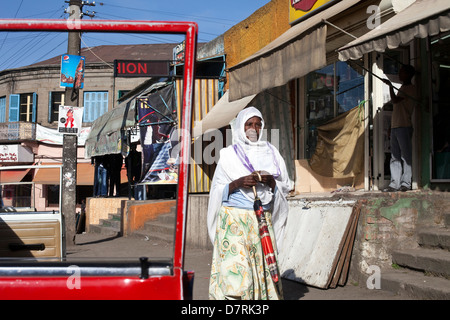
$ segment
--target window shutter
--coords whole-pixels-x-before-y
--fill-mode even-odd
[[[1,99],[0,97],[0,122],[3,123],[6,121],[6,97],[2,97]]]
[[[12,94],[10,95],[9,104],[9,122],[15,122],[19,121],[19,115],[20,99],[20,95],[18,94]]]
[[[48,104],[48,123],[52,123],[52,93],[53,92],[49,91]]]
[[[37,94],[35,93],[33,93],[32,108],[32,123],[36,123],[37,115]]]
[[[84,103],[83,122],[92,122],[102,115],[108,111],[108,92],[84,92]]]

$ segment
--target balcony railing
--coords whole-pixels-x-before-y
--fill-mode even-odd
[[[6,123],[0,123],[0,143],[10,142],[14,141],[35,140],[36,136],[36,127],[35,123],[25,122],[10,122]]]

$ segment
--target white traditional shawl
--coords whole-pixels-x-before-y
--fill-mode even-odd
[[[207,219],[208,230],[210,238],[213,243],[216,232],[217,215],[222,203],[223,191],[226,185],[239,178],[251,174],[253,169],[258,171],[263,170],[273,175],[275,179],[277,188],[275,194],[273,194],[271,188],[262,184],[258,184],[256,188],[259,197],[264,205],[268,204],[273,201],[272,212],[272,219],[278,248],[280,248],[283,239],[285,226],[288,213],[288,207],[286,196],[293,186],[292,182],[289,178],[284,160],[276,148],[268,142],[262,140],[262,131],[264,127],[264,122],[260,111],[253,107],[248,107],[240,112],[236,118],[231,124],[232,128],[233,145],[223,149],[220,152],[220,158],[213,179],[211,187]],[[251,142],[246,136],[244,128],[246,121],[255,116],[261,117],[262,122],[262,126],[259,137],[258,142]],[[253,203],[254,195],[252,189],[238,189],[242,194]]]

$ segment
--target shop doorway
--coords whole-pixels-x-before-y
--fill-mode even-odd
[[[431,39],[430,47],[431,71],[431,104],[432,108],[431,125],[432,142],[431,163],[431,182],[448,182],[450,179],[450,33],[446,33]]]
[[[375,75],[372,86],[372,90],[374,99],[374,127],[372,139],[373,143],[373,171],[374,183],[377,188],[381,190],[388,186],[391,180],[390,165],[391,156],[390,145],[390,141],[391,119],[393,107],[388,86],[382,82],[379,78],[388,79],[393,84],[394,88],[399,89],[402,84],[399,79],[398,72],[403,64],[410,64],[410,56],[409,47],[386,51],[385,53],[374,53],[376,64],[375,71]],[[413,179],[412,183],[413,189],[417,188],[417,164],[413,161]],[[417,130],[414,130],[412,139],[413,143],[413,159],[418,159],[416,155]],[[413,127],[418,128],[415,122],[413,113]],[[417,79],[413,79],[413,83],[416,83]]]

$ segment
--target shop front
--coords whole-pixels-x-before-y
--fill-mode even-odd
[[[448,128],[446,112],[448,103],[448,61],[448,2],[436,0],[431,3],[420,0],[399,3],[395,1],[323,1],[323,6],[314,6],[309,13],[291,22],[291,27],[275,40],[245,60],[229,68],[229,103],[254,95],[259,95],[275,88],[288,93],[288,104],[293,108],[277,109],[281,112],[292,113],[291,121],[285,125],[289,126],[293,136],[293,156],[280,150],[286,159],[295,159],[296,192],[311,192],[331,191],[344,187],[351,189],[383,190],[390,183],[390,121],[392,110],[389,88],[382,80],[389,79],[397,90],[401,85],[398,74],[401,65],[412,64],[418,71],[413,81],[418,87],[418,107],[413,115],[413,189],[442,184],[448,180]],[[274,123],[272,127],[279,127],[281,123]]]
[[[314,6],[308,14],[291,22],[292,27],[271,43],[240,63],[230,68],[230,100],[232,101],[278,88],[289,92],[289,103],[292,108],[287,108],[281,111],[292,113],[289,124],[293,138],[293,154],[284,154],[286,159],[292,159],[295,169],[296,191],[301,193],[331,191],[346,186],[352,189],[372,189],[370,148],[371,138],[371,107],[370,76],[367,70],[368,61],[364,58],[357,61],[340,61],[336,50],[369,31],[368,21],[371,16],[368,12],[369,5],[375,5],[381,22],[395,14],[391,1],[322,1],[323,6]]]
[[[413,188],[447,189],[450,181],[450,164],[448,143],[449,139],[449,94],[450,85],[447,80],[449,75],[450,33],[450,2],[441,0],[430,1],[416,0],[415,2],[375,29],[339,49],[339,60],[351,63],[363,58],[370,62],[370,89],[372,93],[373,141],[374,158],[372,166],[375,186],[382,187],[389,181],[389,120],[392,107],[389,103],[388,87],[382,83],[381,79],[389,79],[398,90],[401,85],[398,76],[398,71],[401,66],[407,64],[414,66],[416,71],[413,81],[417,88],[416,108],[413,117]]]

